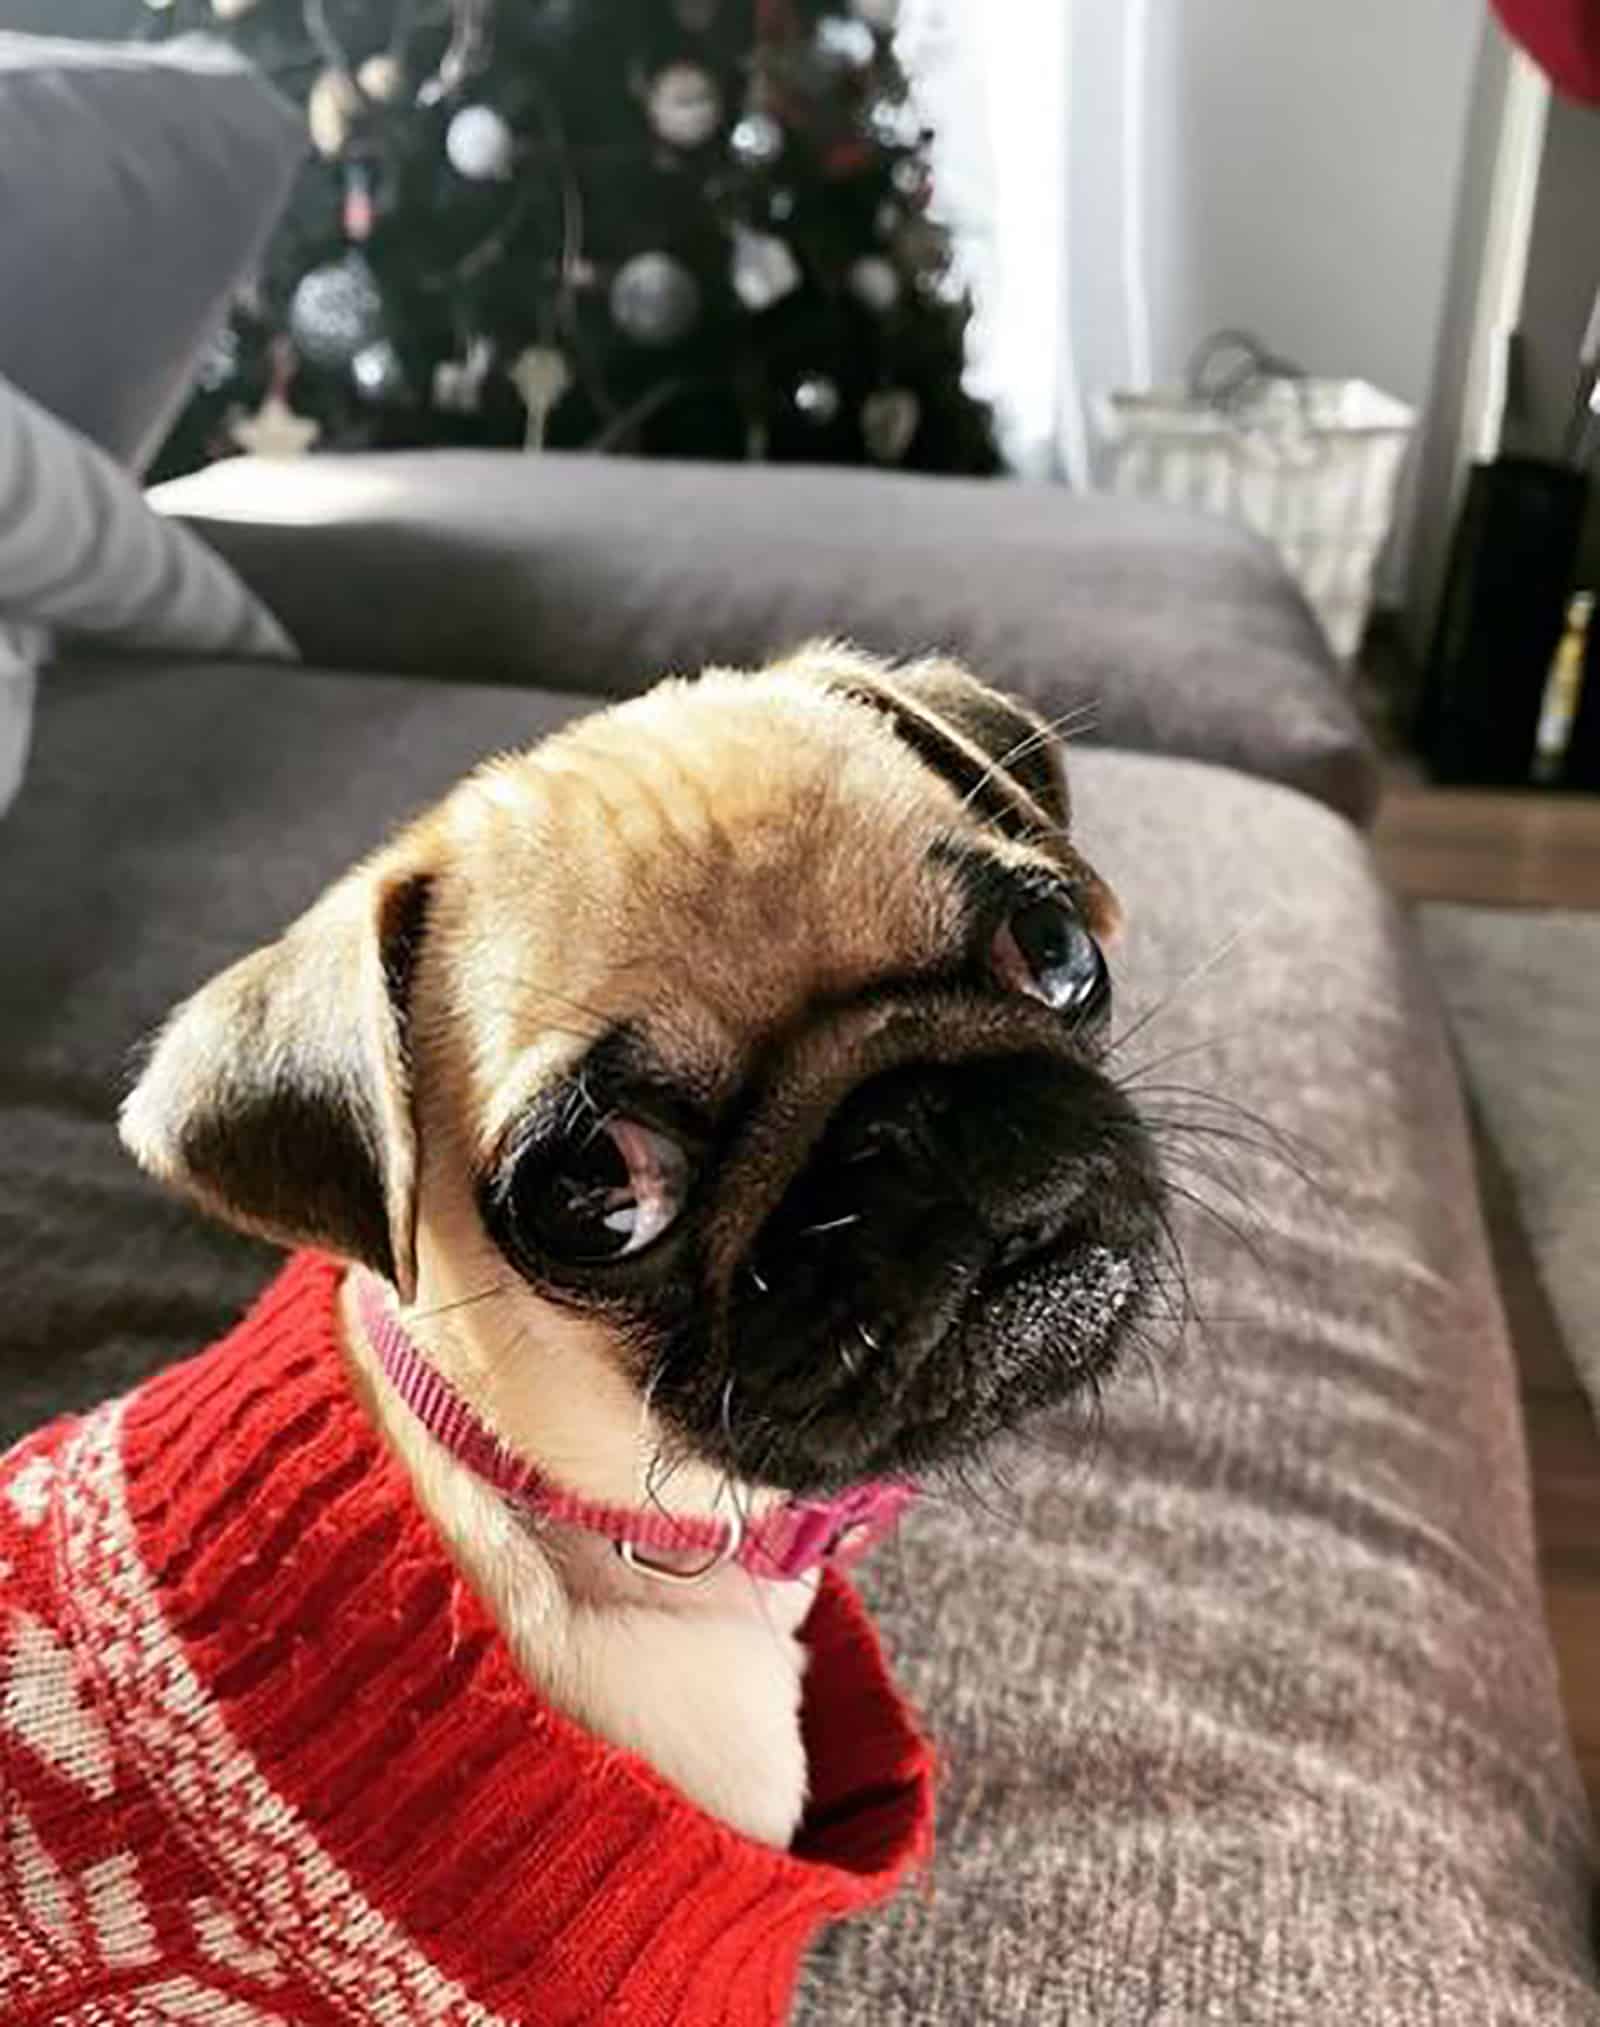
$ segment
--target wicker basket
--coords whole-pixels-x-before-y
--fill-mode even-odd
[[[1112,393],[1097,403],[1097,419],[1108,457],[1108,485],[1115,493],[1155,498],[1243,522],[1272,542],[1303,589],[1337,658],[1348,663],[1360,646],[1372,605],[1375,568],[1392,523],[1397,485],[1415,420],[1415,411],[1361,380],[1271,381],[1249,405],[1226,411],[1176,392]]]

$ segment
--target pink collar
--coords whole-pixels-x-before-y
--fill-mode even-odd
[[[858,1485],[830,1500],[790,1499],[755,1520],[730,1522],[608,1505],[559,1489],[534,1465],[516,1456],[423,1355],[395,1315],[384,1283],[358,1269],[357,1294],[364,1329],[388,1380],[426,1431],[463,1465],[510,1502],[552,1523],[584,1529],[610,1538],[623,1560],[638,1573],[667,1582],[699,1583],[730,1562],[763,1579],[796,1579],[828,1563],[851,1564],[890,1532],[916,1492],[907,1483],[885,1480]],[[698,1562],[687,1569],[651,1558],[696,1556]]]

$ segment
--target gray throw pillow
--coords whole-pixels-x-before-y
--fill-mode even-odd
[[[293,659],[296,651],[286,632],[225,562],[183,527],[153,512],[133,479],[101,451],[16,388],[0,379],[0,622],[26,624],[95,637],[117,648],[212,657]]]
[[[153,512],[134,480],[107,455],[0,378],[0,811],[17,791],[28,744],[35,671],[51,631],[87,636],[115,649],[210,657],[293,659],[297,653],[287,633],[225,562],[182,526]]]
[[[20,785],[30,740],[36,668],[46,648],[46,637],[40,629],[0,625],[0,816],[4,813]]]
[[[0,32],[0,371],[127,465],[138,468],[155,453],[187,390],[200,349],[223,323],[232,295],[257,262],[308,145],[303,119],[263,78],[221,43],[188,37],[162,46],[82,43]]]

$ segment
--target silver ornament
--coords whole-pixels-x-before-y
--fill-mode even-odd
[[[818,53],[830,62],[851,68],[864,68],[872,62],[876,52],[876,40],[871,30],[863,20],[826,17],[817,24],[815,40]]]
[[[230,22],[240,19],[252,11],[258,0],[211,0],[212,11],[219,20]]]
[[[784,144],[784,131],[778,120],[766,112],[756,111],[744,115],[734,127],[729,137],[729,150],[736,162],[747,169],[763,169],[771,166],[781,155]]]
[[[926,170],[921,163],[911,160],[901,160],[896,163],[891,171],[891,182],[898,193],[907,198],[920,199],[925,192],[926,180]]]
[[[861,415],[863,438],[870,455],[879,463],[892,464],[901,462],[915,436],[921,419],[921,404],[916,394],[908,389],[895,388],[877,391],[864,400]]]
[[[363,347],[350,361],[350,374],[357,390],[364,399],[375,402],[395,401],[404,397],[406,388],[403,364],[393,343],[385,338]]]
[[[780,189],[772,192],[768,204],[769,215],[775,222],[785,222],[793,216],[795,208],[794,194],[788,189]]]
[[[356,81],[362,93],[370,100],[380,103],[390,103],[399,99],[404,87],[404,72],[400,60],[390,52],[378,52],[366,58],[357,69]]]
[[[840,392],[835,382],[829,377],[819,374],[807,374],[796,384],[793,396],[794,406],[807,421],[819,427],[828,425],[837,418],[841,404]]]
[[[661,139],[676,147],[688,149],[699,147],[711,138],[721,121],[721,99],[715,79],[698,65],[679,61],[664,68],[651,81],[647,96],[647,113],[651,127]]]
[[[742,306],[757,315],[788,296],[801,283],[801,269],[787,242],[776,236],[740,226],[734,227],[734,249],[730,267],[730,282]]]
[[[899,276],[892,263],[882,255],[863,255],[852,263],[847,274],[847,285],[852,293],[863,305],[876,314],[883,315],[893,310],[900,298],[901,288]]]
[[[668,346],[684,338],[698,321],[701,304],[700,288],[692,272],[676,257],[658,250],[633,255],[616,270],[609,293],[609,307],[614,322],[631,341],[645,346]]]
[[[898,16],[898,0],[852,0],[853,10],[870,28],[885,34],[891,33],[896,24]]]
[[[349,366],[357,353],[383,336],[383,304],[378,285],[364,256],[352,251],[341,260],[312,269],[301,278],[292,295],[288,317],[290,335],[300,354],[317,367],[339,369]]]
[[[511,128],[499,112],[486,105],[474,104],[463,107],[453,115],[446,130],[445,149],[450,164],[462,177],[473,181],[502,180],[510,176],[514,155],[514,139]]]
[[[313,145],[326,160],[336,158],[343,150],[362,108],[362,99],[354,81],[346,71],[330,67],[320,72],[311,86],[306,105],[307,125]]]

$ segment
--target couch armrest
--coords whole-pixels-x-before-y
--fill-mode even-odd
[[[287,625],[309,659],[327,664],[625,695],[669,669],[758,662],[814,634],[840,634],[885,654],[951,650],[1053,716],[1083,711],[1101,742],[1209,759],[1293,785],[1360,821],[1376,805],[1376,758],[1306,606],[1269,549],[1233,526],[1157,507],[1041,486],[796,467],[702,465],[554,455],[425,452],[221,464],[151,494],[217,546]]]

